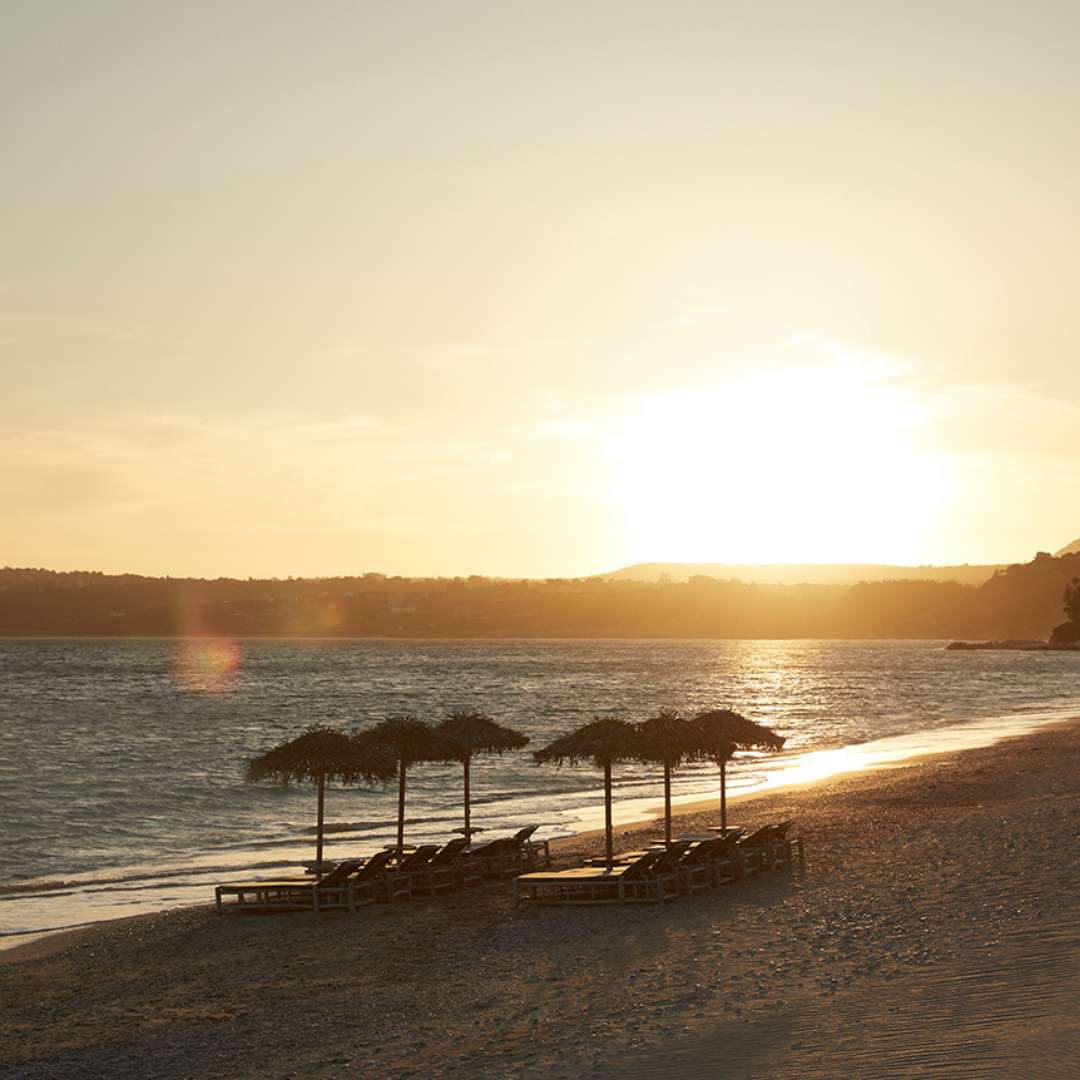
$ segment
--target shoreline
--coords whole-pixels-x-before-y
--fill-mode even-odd
[[[834,750],[812,751],[801,757],[854,753],[865,762],[853,767],[778,783],[765,782],[756,786],[728,793],[726,802],[729,808],[747,801],[774,795],[781,796],[887,770],[908,768],[942,756],[995,746],[1005,742],[1059,727],[1080,726],[1080,713],[1073,713],[1070,708],[1067,714],[1040,720],[1026,727],[1006,726],[1006,730],[987,732],[986,738],[960,746],[950,741],[937,748],[922,748],[911,753],[875,762],[865,761],[865,751],[875,752],[882,744],[925,739],[978,729],[986,731],[987,721],[976,721],[841,747]],[[664,816],[663,798],[623,800],[621,805],[634,804],[647,806],[643,816],[624,819],[619,816],[619,801],[613,805],[614,832],[635,832],[654,827]],[[696,796],[676,796],[672,798],[673,822],[679,818],[719,812],[719,794],[702,799]],[[568,836],[554,838],[549,842],[553,851],[573,848],[578,840],[604,839],[603,826],[582,829]],[[789,771],[799,772],[798,766]]]
[[[1080,719],[981,748],[933,756],[911,764],[740,799],[740,824],[794,817],[806,844],[806,868],[792,873],[779,871],[658,908],[510,910],[510,886],[493,884],[428,901],[376,906],[352,916],[217,917],[201,906],[85,928],[28,945],[0,963],[0,992],[10,1005],[0,1017],[0,1033],[14,1077],[51,1079],[90,1075],[139,1077],[151,1059],[157,1076],[369,1076],[564,1076],[813,1077],[949,1073],[1014,1077],[1071,1075],[1080,1026]],[[558,848],[561,863],[598,850],[597,837],[579,833]],[[677,831],[699,831],[718,816],[714,806],[677,816]],[[622,825],[620,847],[648,838]]]
[[[1062,714],[1032,714],[1033,719],[1020,714],[965,722],[947,727],[912,732],[826,750],[810,751],[794,756],[790,764],[769,772],[764,782],[728,793],[729,808],[763,796],[806,790],[836,780],[870,774],[880,770],[901,769],[938,756],[986,746],[1054,726],[1080,722],[1080,715],[1069,711]],[[7,962],[12,952],[32,947],[56,937],[89,932],[96,927],[202,907],[204,902],[199,900],[51,929],[33,930],[0,934],[0,963]],[[619,799],[612,806],[616,835],[652,829],[664,813],[661,795]],[[603,828],[590,823],[602,820],[603,810],[601,805],[580,816],[580,826],[574,832],[550,839],[552,852],[574,851],[580,842],[604,837]],[[672,797],[673,813],[676,817],[719,812],[718,794],[705,798],[692,794]],[[80,880],[52,879],[39,885],[41,898],[80,888]],[[230,880],[246,880],[246,869],[231,874]],[[193,887],[210,891],[215,882],[208,880]],[[105,877],[88,884],[112,882],[113,878]],[[842,768],[835,768],[836,760],[847,758]],[[24,895],[36,895],[31,885]],[[213,869],[205,870],[206,878],[213,876]],[[785,780],[787,774],[802,778]]]
[[[939,750],[929,750],[882,764],[862,767],[815,778],[756,788],[728,794],[726,801],[729,808],[749,801],[827,788],[831,785],[861,778],[871,778],[874,774],[884,771],[907,769],[931,762],[947,755],[963,754],[976,750],[1000,746],[1014,740],[1026,739],[1043,731],[1073,728],[1080,734],[1080,713],[1046,721],[1029,730],[1001,735],[988,742],[965,748],[946,747]],[[712,815],[719,817],[719,797],[706,799],[691,799],[681,803],[673,798],[673,832],[680,819]],[[614,835],[638,833],[655,827],[663,820],[664,809],[662,796],[654,807],[655,812],[640,818],[623,821],[614,816]],[[602,827],[587,829],[549,841],[552,852],[575,852],[582,842],[604,841],[605,831]]]

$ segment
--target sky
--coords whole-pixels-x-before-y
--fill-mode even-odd
[[[975,563],[1020,561],[1080,537],[1080,198],[1080,6],[1070,3],[581,2],[197,3],[7,0],[0,10],[0,216],[0,564],[204,576],[356,574],[578,576],[639,561]]]

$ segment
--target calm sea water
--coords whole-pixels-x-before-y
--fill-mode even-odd
[[[1057,653],[946,653],[941,642],[468,642],[278,641],[220,642],[7,640],[0,642],[0,934],[22,933],[208,899],[212,882],[297,864],[313,853],[314,796],[311,789],[245,785],[241,777],[248,757],[318,721],[353,728],[404,712],[435,719],[458,707],[479,708],[530,735],[536,748],[601,711],[640,720],[666,704],[687,711],[730,706],[789,735],[788,748],[778,758],[744,754],[732,769],[731,787],[750,787],[807,752],[939,729],[987,717],[1046,717],[1080,712],[1080,656]],[[595,820],[600,798],[597,775],[589,768],[537,768],[526,752],[477,760],[473,771],[474,821],[494,835],[537,820],[546,836],[567,833]],[[327,800],[331,856],[375,850],[392,839],[396,790],[331,790]],[[408,834],[417,840],[446,838],[460,822],[460,769],[450,766],[420,766],[409,774]],[[639,767],[617,770],[618,797],[631,800],[657,794],[657,776]],[[688,796],[717,790],[716,770],[701,766],[676,775],[677,794]]]

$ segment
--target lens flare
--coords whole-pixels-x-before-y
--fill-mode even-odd
[[[179,641],[174,647],[170,662],[171,677],[177,687],[188,693],[213,694],[229,691],[241,663],[242,652],[238,644],[229,639],[200,639]]]

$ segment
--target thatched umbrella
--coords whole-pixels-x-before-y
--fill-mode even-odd
[[[787,739],[771,728],[754,722],[731,710],[711,710],[700,713],[691,722],[708,736],[720,742],[733,744],[732,754],[717,758],[721,771],[721,828],[727,829],[726,804],[726,763],[736,749],[757,749],[780,750]]]
[[[613,717],[597,717],[590,722],[559,738],[533,755],[537,764],[553,763],[560,767],[565,761],[574,764],[592,762],[604,772],[606,860],[610,866],[613,861],[612,797],[611,770],[613,763],[621,761],[639,761],[641,756],[641,735],[633,725]]]
[[[287,785],[290,781],[315,783],[317,787],[317,822],[316,865],[321,868],[323,851],[325,786],[328,780],[346,784],[383,782],[394,777],[395,765],[393,759],[383,754],[366,752],[341,730],[325,726],[312,726],[294,739],[287,741],[252,759],[247,766],[246,781],[252,783],[271,778]]]
[[[459,758],[463,766],[464,794],[464,835],[470,839],[473,832],[470,821],[470,769],[472,756],[479,753],[503,753],[510,750],[522,748],[529,742],[529,738],[510,728],[500,725],[486,715],[473,712],[455,712],[436,726],[436,731],[448,738],[459,748]]]
[[[671,776],[673,768],[686,763],[712,760],[722,762],[734,752],[734,744],[716,737],[710,730],[681,718],[675,710],[661,709],[657,715],[637,725],[641,740],[640,756],[643,761],[663,765],[664,776],[665,842],[670,845],[672,838]]]
[[[449,762],[459,760],[460,751],[457,745],[430,725],[409,715],[386,719],[372,728],[357,733],[352,739],[366,752],[370,751],[391,757],[394,761],[398,778],[398,810],[397,849],[400,854],[404,846],[406,772],[411,765],[424,762]]]

